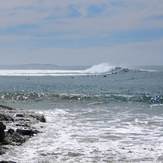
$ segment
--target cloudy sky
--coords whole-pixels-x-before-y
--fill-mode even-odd
[[[103,62],[107,62],[111,64],[132,65],[154,65],[163,64],[163,0],[0,0],[0,64],[19,64],[40,63],[64,65],[86,65],[97,64]]]

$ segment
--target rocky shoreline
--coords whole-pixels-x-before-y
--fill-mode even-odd
[[[7,150],[9,150],[11,146],[18,146],[22,144],[28,140],[28,139],[37,134],[40,132],[34,125],[40,122],[45,123],[46,121],[44,115],[29,111],[17,109],[10,107],[2,105],[0,105],[0,155],[5,154]],[[16,163],[12,161],[4,161],[0,160],[0,163]]]

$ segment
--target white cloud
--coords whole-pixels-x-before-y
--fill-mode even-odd
[[[4,27],[15,26],[21,24],[38,24],[47,31],[50,30],[72,31],[76,30],[81,32],[86,30],[93,31],[97,32],[117,30],[125,30],[144,27],[145,28],[150,27],[162,27],[163,23],[161,20],[157,20],[157,22],[148,20],[147,18],[161,15],[163,10],[163,5],[162,0],[138,0],[134,1],[128,0],[120,0],[118,5],[114,5],[115,1],[111,0],[66,0],[21,0],[15,0],[11,1],[7,0],[0,0],[0,11],[1,9],[0,18],[0,27]],[[95,18],[86,17],[87,13],[88,6],[92,4],[97,4],[95,5],[106,4],[106,10],[103,15]],[[74,5],[78,10],[81,14],[81,18],[74,18],[66,17],[68,13],[67,13],[70,5]],[[53,16],[57,18],[57,22],[55,19],[49,20],[44,20],[49,16]],[[42,24],[47,22],[47,25]]]

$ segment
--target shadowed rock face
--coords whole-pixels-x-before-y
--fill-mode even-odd
[[[10,116],[6,114],[0,114],[0,121],[14,121],[14,119]]]
[[[15,163],[17,162],[9,161],[0,161],[0,163]]]
[[[34,124],[41,122],[43,123],[46,122],[45,116],[34,112],[31,112],[23,110],[17,110],[8,106],[0,105],[0,155],[5,153],[8,149],[8,145],[20,145],[30,138],[31,137],[39,133],[38,129],[34,127]],[[8,161],[0,161],[0,163],[14,163],[16,162]]]
[[[0,124],[0,142],[3,142],[5,137],[5,131],[3,131],[7,128],[6,127],[1,121]]]

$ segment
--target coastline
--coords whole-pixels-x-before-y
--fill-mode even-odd
[[[18,109],[17,109],[3,105],[0,105],[0,155],[2,155],[6,153],[7,151],[11,149],[11,147],[18,146],[22,145],[24,143],[29,139],[39,133],[40,133],[39,128],[34,124],[38,124],[40,122],[41,122],[39,126],[40,127],[42,127],[41,124],[46,122],[44,115],[36,113],[36,112]],[[7,161],[5,161],[0,159],[0,163],[16,163],[12,161],[11,160]]]

